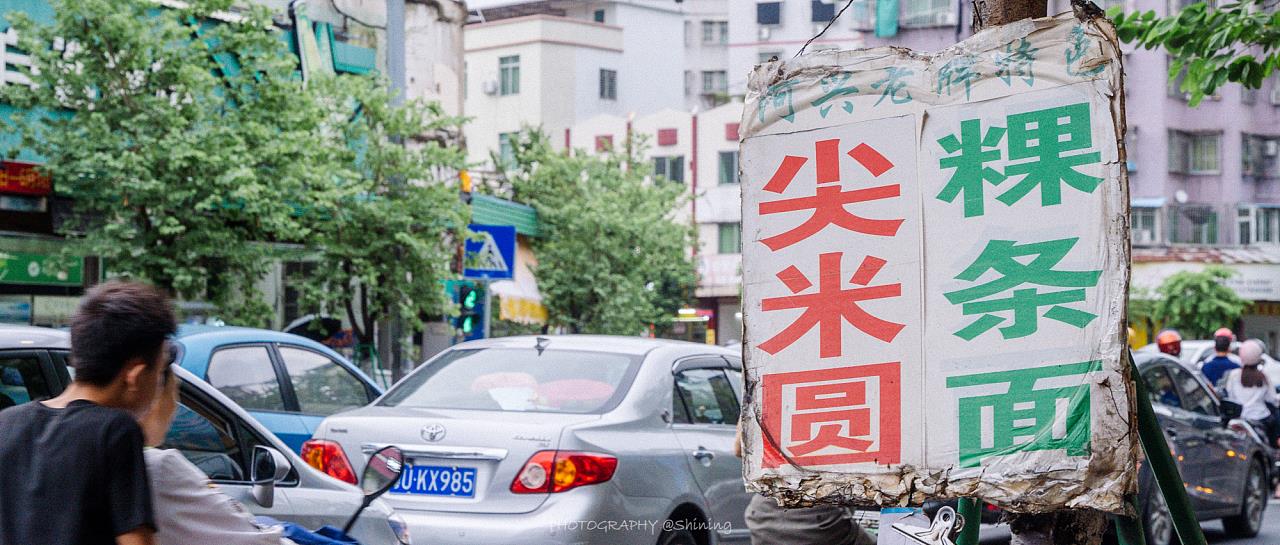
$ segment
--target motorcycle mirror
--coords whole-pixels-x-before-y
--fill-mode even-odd
[[[403,472],[403,452],[395,446],[386,446],[374,452],[371,456],[363,471],[361,487],[365,495],[375,498],[383,494],[397,482]]]
[[[404,459],[402,451],[394,446],[385,446],[372,453],[362,473],[361,489],[364,494],[362,504],[348,521],[342,530],[343,534],[348,534],[362,512],[375,499],[390,490],[399,479],[404,470]]]

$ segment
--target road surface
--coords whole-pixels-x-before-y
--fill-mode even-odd
[[[1280,544],[1280,501],[1271,500],[1264,518],[1263,528],[1259,535],[1250,539],[1231,539],[1226,536],[1219,521],[1206,521],[1202,526],[1207,542],[1211,544],[1234,545],[1273,545]],[[981,531],[981,545],[1007,545],[1009,541],[1008,525],[989,526],[984,524]]]

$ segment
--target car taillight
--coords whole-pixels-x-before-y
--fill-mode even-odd
[[[617,457],[596,453],[546,450],[537,452],[529,459],[513,481],[510,488],[511,492],[521,494],[562,492],[577,487],[605,482],[612,478],[617,466]]]
[[[318,439],[311,439],[304,443],[301,452],[301,456],[307,464],[330,476],[351,484],[357,484],[357,480],[345,452],[339,444],[333,441]]]

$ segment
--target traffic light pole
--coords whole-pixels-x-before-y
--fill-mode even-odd
[[[492,307],[491,282],[489,279],[485,279],[480,282],[484,292],[484,309],[482,323],[482,332],[483,338],[490,338],[491,324],[491,315],[493,311]]]

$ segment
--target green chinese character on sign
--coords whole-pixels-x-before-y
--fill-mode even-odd
[[[1027,337],[1037,331],[1041,316],[1081,329],[1098,317],[1094,314],[1062,305],[1084,302],[1086,297],[1084,288],[1096,286],[1102,270],[1082,271],[1058,271],[1053,269],[1075,245],[1079,238],[1067,238],[1034,243],[1020,244],[1010,240],[991,240],[972,264],[954,278],[974,283],[988,271],[994,271],[999,277],[980,285],[944,293],[949,303],[962,305],[963,316],[977,315],[978,319],[953,334],[968,342],[1008,320],[995,313],[1011,312],[1012,324],[999,328],[1003,339]],[[1074,289],[1040,292],[1036,286]],[[1011,290],[1011,295],[1004,297],[992,297]],[[1040,314],[1040,307],[1050,307],[1045,313]]]
[[[984,212],[984,181],[996,186],[1006,179],[1006,175],[986,164],[1001,160],[1001,150],[988,148],[996,148],[1007,130],[1002,127],[989,127],[985,135],[981,134],[980,119],[962,120],[959,139],[954,133],[937,140],[944,151],[953,155],[939,160],[939,168],[956,170],[936,198],[949,203],[962,196],[965,217],[981,216]]]
[[[895,104],[904,104],[912,101],[911,93],[902,89],[906,86],[904,78],[914,73],[910,68],[895,67],[885,68],[886,74],[885,78],[871,84],[872,89],[882,89],[880,97],[873,106],[878,106],[887,96]],[[903,92],[901,97],[899,91]]]
[[[795,112],[792,100],[792,90],[795,84],[788,80],[773,85],[768,88],[760,101],[758,109],[760,122],[764,124],[767,111],[771,108],[778,111],[780,118],[790,122],[794,121]]]
[[[1036,188],[1040,188],[1041,206],[1060,205],[1062,198],[1062,182],[1084,193],[1092,193],[1101,182],[1102,178],[1086,175],[1075,170],[1076,166],[1099,163],[1101,154],[1097,151],[1068,155],[1064,153],[1089,149],[1092,145],[1089,105],[1085,102],[1012,115],[1008,116],[1008,157],[1011,162],[1023,159],[1033,160],[1007,165],[1005,175],[1027,174],[1019,182],[997,198],[1002,202],[1011,206]]]
[[[850,95],[855,95],[860,91],[852,85],[844,85],[852,78],[852,73],[844,72],[837,75],[822,77],[819,82],[825,94],[811,102],[812,106],[819,108],[820,117],[826,118],[834,104],[827,104],[838,98]],[[847,113],[853,113],[853,102],[847,98],[842,101],[842,109]]]
[[[1087,54],[1090,43],[1085,34],[1084,28],[1080,25],[1076,25],[1071,31],[1069,35],[1069,45],[1065,52],[1066,70],[1069,75],[1078,76],[1089,76],[1097,74],[1103,70],[1104,66],[1100,65],[1086,70],[1079,70],[1077,63]]]
[[[1016,48],[1012,43],[1006,44],[1004,53],[995,55],[995,63],[998,69],[996,75],[1002,79],[1008,86],[1012,85],[1011,77],[1019,77],[1029,86],[1034,86],[1034,78],[1033,65],[1038,48],[1034,48],[1026,38],[1022,38]]]
[[[959,397],[957,426],[959,463],[962,468],[979,467],[984,459],[1024,452],[1065,450],[1066,456],[1084,456],[1089,454],[1091,434],[1090,384],[1086,379],[1088,374],[1102,370],[1100,359],[1077,363],[948,377],[946,383],[948,390],[1007,384],[1007,392],[969,397]],[[1036,388],[1037,381],[1043,379],[1057,379],[1061,377],[1080,377],[1078,383],[1060,387]]]
[[[971,54],[961,54],[949,60],[939,69],[937,87],[936,92],[940,95],[944,93],[949,96],[952,94],[952,85],[963,85],[967,101],[970,97],[971,82],[977,80],[980,74],[974,69],[976,62],[976,57]]]

